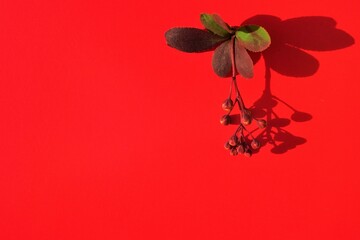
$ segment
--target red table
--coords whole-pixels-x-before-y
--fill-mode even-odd
[[[0,239],[8,240],[77,239],[168,240],[199,239],[294,240],[299,239],[360,240],[359,195],[359,108],[360,50],[357,42],[360,36],[357,1],[351,0],[322,2],[281,0],[244,2],[240,1],[81,1],[27,1],[13,0],[0,3],[0,217]],[[265,85],[265,73],[271,74],[266,101],[260,106],[277,115],[279,119],[272,122],[271,133],[282,146],[275,148],[268,142],[253,158],[231,157],[222,147],[235,129],[235,125],[224,127],[218,123],[222,114],[221,103],[226,98],[230,80],[217,77],[211,69],[212,52],[197,54],[186,54],[166,46],[164,34],[167,29],[177,26],[202,27],[198,17],[201,12],[218,13],[230,24],[237,25],[257,14],[272,15],[257,19],[275,29],[272,54],[260,59],[255,66],[255,78],[250,80],[238,79],[245,102],[250,106],[262,96]],[[284,43],[292,40],[297,47]],[[310,30],[311,36],[303,35]]]

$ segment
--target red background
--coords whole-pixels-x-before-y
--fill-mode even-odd
[[[172,239],[277,239],[344,239],[351,240],[360,239],[359,200],[359,103],[356,97],[359,93],[359,26],[357,0],[320,2],[311,0],[299,1],[280,0],[268,1],[131,1],[23,1],[13,0],[0,2],[0,239]],[[337,23],[336,27],[350,34],[355,40],[355,44],[349,47],[332,51],[306,51],[319,61],[320,67],[312,76],[301,78],[290,77],[272,71],[271,88],[274,94],[301,111],[311,114],[312,120],[304,122],[292,122],[283,129],[305,139],[305,143],[282,154],[273,154],[269,143],[250,159],[230,156],[222,147],[236,126],[224,127],[219,124],[219,118],[222,114],[221,105],[228,92],[229,79],[219,79],[211,69],[211,53],[193,54],[182,53],[166,46],[163,32],[174,26],[201,27],[199,17],[201,12],[218,13],[229,23],[235,25],[256,14],[270,14],[284,19],[307,16],[325,16],[333,18]],[[250,105],[261,96],[264,85],[264,61],[260,60],[255,67],[255,78],[249,81],[240,80],[245,101]],[[275,109],[279,115],[289,119],[292,111],[279,103]]]

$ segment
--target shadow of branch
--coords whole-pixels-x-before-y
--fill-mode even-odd
[[[312,120],[312,115],[308,113],[300,111],[279,97],[272,94],[271,89],[271,71],[275,71],[285,76],[292,77],[306,77],[314,75],[318,70],[320,65],[319,61],[313,56],[303,50],[320,51],[329,51],[338,50],[353,45],[355,41],[352,36],[342,30],[336,28],[336,21],[330,17],[318,16],[309,16],[282,20],[278,17],[269,15],[257,15],[246,20],[243,24],[254,24],[262,26],[268,31],[272,39],[272,43],[270,47],[262,53],[250,53],[254,63],[255,64],[263,55],[266,67],[265,78],[265,87],[262,95],[253,105],[250,109],[255,118],[266,118],[268,126],[264,129],[255,137],[264,145],[268,144],[272,145],[271,152],[275,154],[282,154],[307,142],[305,138],[297,136],[286,130],[287,126],[293,122],[303,122]],[[278,104],[283,104],[293,112],[290,117],[279,116],[274,109]],[[231,120],[232,124],[240,124],[240,117],[237,115],[232,115]],[[260,129],[256,129],[251,132],[254,133]]]

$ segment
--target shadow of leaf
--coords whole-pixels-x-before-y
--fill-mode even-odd
[[[264,145],[268,144],[272,145],[271,152],[275,154],[282,154],[307,142],[305,138],[297,136],[284,129],[293,122],[301,123],[312,119],[312,115],[308,113],[300,111],[282,99],[272,94],[271,87],[271,70],[275,71],[283,75],[291,77],[307,77],[316,73],[321,65],[315,57],[303,50],[320,51],[329,51],[338,50],[353,45],[355,41],[352,36],[340,29],[336,29],[336,21],[330,17],[320,16],[313,16],[301,17],[283,20],[278,17],[269,15],[257,15],[246,20],[243,24],[256,24],[262,26],[267,29],[272,39],[271,46],[261,54],[265,62],[265,87],[262,95],[254,104],[251,109],[255,118],[265,118],[268,123],[268,127],[260,132],[257,137]],[[286,106],[293,111],[289,119],[278,115],[275,110],[279,103]],[[256,53],[250,53],[254,64],[260,59],[260,54]],[[252,133],[259,130],[255,129]]]
[[[291,115],[291,119],[296,122],[303,122],[308,121],[312,119],[312,116],[309,114],[304,112],[296,111]]]
[[[353,45],[354,41],[353,37],[344,31],[336,28],[336,21],[330,17],[320,16],[308,16],[282,20],[278,17],[269,15],[257,15],[244,21],[244,24],[257,24],[266,28],[272,39],[271,46],[263,52],[263,56],[269,67],[282,75],[296,77],[304,77],[313,75],[319,69],[319,64],[318,59],[300,49],[316,51],[329,51],[341,49]],[[256,53],[253,58],[255,64],[258,59]]]

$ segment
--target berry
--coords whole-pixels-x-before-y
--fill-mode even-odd
[[[226,150],[230,150],[231,146],[229,143],[230,142],[226,142],[224,145],[224,147]]]
[[[267,124],[267,122],[265,120],[261,119],[257,121],[257,124],[260,129],[266,128]]]
[[[230,119],[229,115],[224,115],[220,118],[220,122],[222,125],[226,125],[225,126],[229,124],[231,120]]]
[[[222,104],[222,109],[226,111],[231,111],[231,110],[233,107],[233,101],[229,98],[225,100]]]
[[[236,135],[233,135],[229,140],[229,144],[234,147],[237,145],[238,141],[238,139]]]
[[[238,154],[238,153],[236,149],[237,148],[231,148],[230,151],[230,155],[235,156]]]
[[[252,153],[251,149],[247,148],[244,153],[244,156],[249,157],[253,156],[252,155]]]
[[[251,143],[251,147],[254,149],[258,149],[260,146],[260,142],[258,140],[254,139],[253,140]]]
[[[245,148],[244,148],[243,144],[239,144],[236,149],[237,149],[237,152],[241,154],[243,154],[245,152]]]
[[[242,124],[247,125],[251,124],[252,120],[251,112],[248,110],[244,110],[242,113],[241,120]]]

